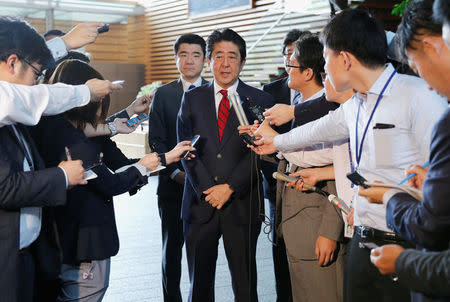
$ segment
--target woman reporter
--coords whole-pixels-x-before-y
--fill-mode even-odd
[[[99,124],[104,123],[109,106],[109,96],[105,96],[101,101],[68,111],[59,116],[42,120],[33,132],[35,140],[47,166],[55,166],[61,159],[70,156],[75,159],[81,159],[85,168],[90,167],[97,177],[89,180],[87,186],[77,186],[68,191],[67,202],[65,206],[56,209],[55,219],[62,255],[62,263],[60,275],[61,283],[61,291],[57,301],[79,300],[88,297],[90,301],[101,301],[109,284],[110,258],[118,253],[119,245],[113,203],[113,196],[128,192],[133,195],[141,187],[147,183],[147,173],[155,169],[160,164],[160,159],[156,153],[149,154],[140,159],[128,159],[109,137],[103,136],[92,138],[86,137],[83,131],[88,124],[95,129]],[[76,85],[92,78],[103,78],[98,72],[86,63],[78,60],[66,60],[59,65],[50,79],[50,83],[59,82]],[[188,141],[180,143],[172,150],[162,155],[167,164],[179,160],[182,153],[194,150]],[[119,169],[121,172],[113,173]]]

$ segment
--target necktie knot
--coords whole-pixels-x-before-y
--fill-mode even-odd
[[[191,84],[188,88],[188,90],[190,90],[196,87],[195,85]]]
[[[218,91],[222,94],[222,96],[227,97],[228,95],[228,91],[223,89],[223,90]]]

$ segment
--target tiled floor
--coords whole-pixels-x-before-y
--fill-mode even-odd
[[[150,302],[163,301],[161,286],[161,269],[160,265],[161,257],[160,221],[158,213],[156,193],[157,178],[152,176],[149,184],[131,198],[127,193],[115,198],[116,219],[119,232],[121,246],[118,255],[112,258],[110,286],[103,301],[108,302]],[[259,238],[257,254],[258,276],[258,293],[260,302],[272,302],[276,300],[271,252],[271,245],[265,234],[261,233]],[[216,275],[216,302],[229,302],[233,301],[231,282],[223,247],[219,247],[219,251]],[[183,258],[183,273],[181,283],[181,288],[184,302],[189,291],[189,282],[187,272],[187,263]]]

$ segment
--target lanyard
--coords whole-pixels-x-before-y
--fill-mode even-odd
[[[355,130],[356,136],[356,159],[357,165],[356,165],[358,168],[361,159],[364,140],[368,130],[370,124],[376,110],[381,100],[386,89],[396,72],[395,70],[394,70],[385,84],[378,97],[374,107],[368,121],[364,131],[363,134],[359,148],[358,147],[358,125],[360,110],[362,100],[360,100],[358,108]]]

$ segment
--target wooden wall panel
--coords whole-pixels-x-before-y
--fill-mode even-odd
[[[194,19],[189,18],[188,9],[188,0],[153,0],[141,3],[147,6],[147,11],[150,49],[150,55],[146,60],[146,83],[161,80],[166,83],[179,77],[173,58],[173,44],[178,36],[185,33],[195,33],[205,38],[214,30],[229,27],[241,34],[246,41],[248,50],[269,28],[284,14],[278,9],[274,0],[255,0],[253,8],[233,12]],[[241,74],[241,78],[246,81],[257,82],[268,82],[270,75],[278,74],[278,69],[284,65],[281,56],[281,44],[285,34],[291,29],[296,28],[318,31],[325,25],[328,19],[327,13],[317,15],[292,13],[284,17],[282,21],[269,33],[247,57],[247,62]],[[202,75],[211,80],[211,74],[206,66]]]
[[[214,30],[229,27],[241,34],[247,42],[247,50],[283,15],[275,0],[254,0],[254,7],[248,9],[193,19],[189,17],[188,8],[188,0],[142,0],[137,2],[147,7],[146,14],[142,16],[128,18],[128,24],[112,24],[109,32],[100,36],[95,44],[86,46],[86,50],[90,53],[93,62],[109,62],[145,64],[145,82],[149,83],[160,80],[166,83],[179,77],[173,58],[173,44],[178,36],[185,33],[195,33],[205,38]],[[246,81],[259,82],[268,82],[270,75],[276,75],[283,64],[281,56],[281,43],[288,30],[295,28],[319,31],[327,23],[328,13],[316,14],[305,14],[291,13],[283,18],[281,22],[269,33],[247,57],[247,62],[241,74],[241,78]],[[78,22],[68,22],[56,21],[55,27],[65,31],[69,30]],[[31,19],[27,20],[42,33],[46,30],[44,20]],[[202,75],[211,80],[211,75],[206,65]]]

